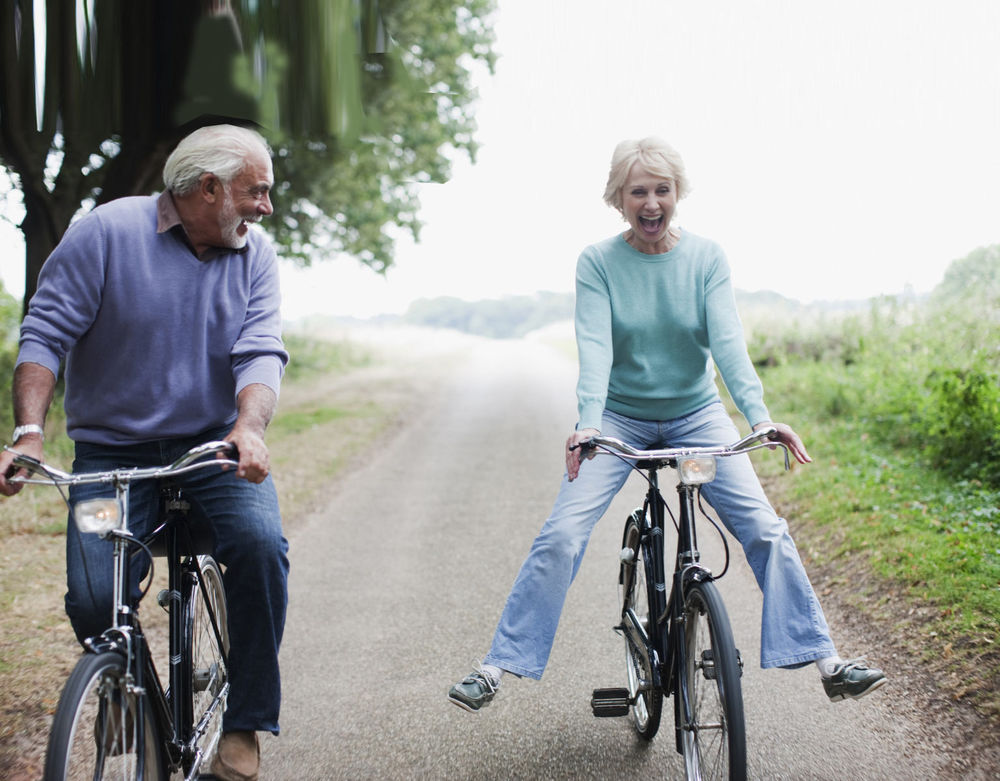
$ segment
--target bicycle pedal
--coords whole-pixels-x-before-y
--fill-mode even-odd
[[[629,715],[630,699],[628,688],[602,688],[604,689],[594,689],[591,702],[594,717],[617,717]]]
[[[702,653],[701,665],[703,676],[709,680],[715,680],[717,677],[713,651],[712,649],[705,649]],[[737,648],[736,653],[738,668],[738,675],[742,678],[744,664],[741,653]]]

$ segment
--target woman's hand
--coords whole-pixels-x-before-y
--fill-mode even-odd
[[[763,427],[770,426],[776,428],[776,433],[773,438],[781,442],[787,446],[798,463],[802,464],[811,463],[812,459],[808,454],[802,441],[790,426],[782,423],[768,422],[762,422],[754,426],[755,431]]]
[[[566,448],[565,455],[568,478],[572,482],[578,475],[583,456],[583,450],[579,447],[580,443],[600,434],[598,430],[590,428],[574,431],[566,441]],[[592,450],[586,457],[592,459],[595,454]]]

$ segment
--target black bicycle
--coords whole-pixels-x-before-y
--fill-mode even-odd
[[[95,533],[114,542],[114,613],[110,629],[85,641],[85,651],[64,686],[51,727],[44,771],[44,781],[119,779],[166,779],[177,773],[193,780],[219,740],[229,688],[227,606],[221,569],[211,556],[211,531],[193,523],[183,492],[169,479],[196,470],[237,466],[235,461],[217,455],[235,455],[231,443],[211,442],[193,448],[169,466],[70,474],[19,454],[12,463],[30,474],[20,482],[64,486],[99,483],[113,485],[116,497],[81,501],[69,511],[81,532]],[[169,614],[169,688],[163,687],[139,619],[139,605],[153,581],[152,565],[138,600],[130,595],[131,571],[138,551],[167,558],[168,586],[156,600]],[[131,483],[151,479],[161,481],[159,524],[147,539],[138,540],[128,530],[128,496]]]
[[[651,740],[659,729],[664,696],[673,696],[676,748],[683,755],[687,779],[746,779],[746,737],[741,682],[743,661],[735,644],[726,608],[714,581],[723,576],[729,565],[729,550],[724,533],[701,507],[700,486],[715,479],[716,458],[739,455],[765,447],[783,447],[788,469],[788,449],[773,439],[776,429],[767,426],[729,446],[648,450],[638,450],[614,438],[594,437],[582,447],[626,459],[649,483],[644,505],[630,515],[625,524],[618,577],[621,591],[621,615],[615,630],[625,637],[627,688],[595,689],[591,704],[595,716],[631,716],[635,730],[644,739]],[[724,543],[725,566],[716,576],[700,562],[695,525],[697,509],[716,527]],[[658,488],[658,471],[668,466],[678,471],[679,518],[674,516]],[[664,540],[668,516],[679,538],[669,593]]]

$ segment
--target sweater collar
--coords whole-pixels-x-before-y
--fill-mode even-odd
[[[172,196],[168,190],[164,190],[157,199],[157,225],[156,232],[160,234],[172,231],[183,240],[193,254],[196,254],[184,228]],[[249,250],[249,242],[239,249],[219,247],[212,247],[200,256],[196,255],[200,261],[208,261],[225,254],[233,253],[244,254]]]

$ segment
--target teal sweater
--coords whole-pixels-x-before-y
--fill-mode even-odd
[[[579,428],[600,428],[604,408],[630,417],[647,420],[668,420],[684,416],[718,399],[713,360],[728,390],[750,426],[769,419],[761,384],[749,357],[731,286],[729,266],[722,249],[716,243],[684,231],[677,246],[667,254],[649,255],[638,252],[620,234],[584,249],[577,264],[575,324],[580,366],[578,387]]]

